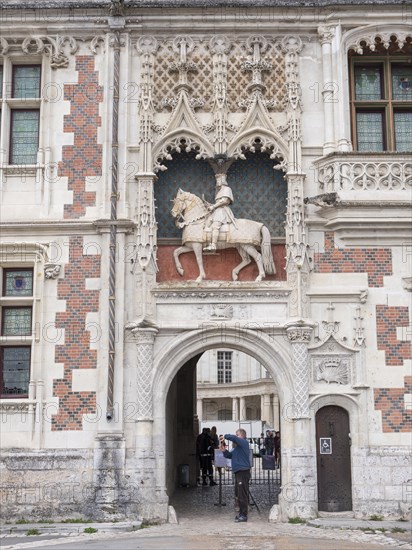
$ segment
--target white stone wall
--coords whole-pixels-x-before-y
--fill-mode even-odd
[[[113,50],[108,35],[114,31],[91,16],[80,26],[72,22],[66,31],[76,39],[77,51],[64,50],[69,66],[52,70],[47,52],[26,53],[14,45],[5,55],[6,62],[31,59],[43,64],[43,86],[52,84],[42,102],[39,166],[23,175],[7,166],[4,157],[0,167],[2,236],[5,243],[53,243],[49,257],[43,256],[42,262],[54,261],[62,266],[57,279],[44,280],[43,270],[39,270],[36,314],[40,333],[33,343],[30,401],[16,400],[14,409],[2,399],[2,446],[6,451],[3,467],[10,485],[65,482],[97,483],[103,488],[100,503],[110,502],[112,487],[97,449],[111,448],[119,479],[124,469],[133,474],[131,484],[145,478],[156,496],[151,508],[140,494],[133,506],[146,509],[145,513],[164,517],[165,458],[141,452],[137,423],[137,399],[136,344],[123,327],[138,318],[144,302],[150,302],[159,331],[152,360],[155,396],[153,428],[145,426],[145,437],[157,447],[162,447],[167,387],[158,381],[162,375],[170,384],[175,372],[162,370],[167,361],[162,354],[166,348],[185,344],[190,335],[196,333],[197,343],[191,347],[192,355],[211,349],[202,358],[200,380],[216,383],[216,349],[233,349],[235,382],[246,382],[261,376],[257,354],[262,341],[272,349],[265,356],[280,395],[285,451],[282,476],[286,483],[296,481],[301,489],[293,503],[282,497],[283,516],[316,514],[316,484],[314,414],[307,432],[296,427],[289,416],[289,405],[294,402],[292,381],[277,368],[292,373],[292,347],[283,330],[289,319],[290,282],[232,284],[166,285],[150,294],[155,281],[136,267],[137,220],[139,214],[137,175],[146,163],[143,153],[138,86],[142,85],[141,57],[136,46],[141,35],[131,23],[130,32],[122,33],[119,121],[119,219],[116,306],[118,328],[114,386],[115,418],[109,423],[105,417],[107,384],[109,238],[107,221],[110,212]],[[408,189],[385,189],[384,184],[374,181],[374,189],[340,189],[339,180],[322,189],[316,160],[323,155],[326,138],[325,118],[332,116],[331,147],[346,162],[351,149],[348,99],[347,48],[363,35],[369,37],[374,28],[402,34],[405,25],[387,23],[400,18],[401,8],[386,6],[371,14],[365,31],[364,7],[350,7],[325,21],[312,18],[308,21],[264,20],[257,25],[247,20],[237,21],[235,33],[229,19],[215,22],[213,30],[193,12],[196,25],[180,10],[181,19],[172,24],[166,15],[155,21],[146,15],[143,22],[145,34],[154,34],[159,42],[186,32],[205,42],[214,34],[230,35],[231,40],[244,40],[258,32],[274,42],[292,34],[300,37],[303,47],[298,55],[299,81],[302,90],[301,159],[298,169],[304,173],[303,196],[310,197],[335,190],[342,201],[329,208],[309,203],[305,208],[309,256],[325,253],[325,230],[335,234],[335,247],[391,248],[393,274],[383,277],[383,286],[369,287],[365,272],[311,273],[307,284],[309,309],[307,316],[314,326],[309,344],[311,402],[335,403],[348,409],[351,417],[353,502],[356,515],[385,514],[399,517],[407,513],[411,503],[409,450],[411,433],[386,430],[382,412],[375,408],[375,388],[403,388],[411,367],[410,359],[389,367],[377,343],[376,306],[404,307],[410,303],[410,273],[411,245],[408,238],[408,215],[402,202],[409,200]],[[85,289],[99,292],[99,312],[90,312],[85,320],[99,333],[89,347],[97,352],[96,368],[73,369],[72,392],[96,392],[97,414],[86,414],[80,430],[53,430],[50,420],[59,405],[52,382],[63,376],[63,365],[55,361],[56,346],[65,343],[65,335],[54,329],[56,314],[66,310],[66,304],[58,297],[57,282],[63,279],[69,259],[68,240],[72,234],[82,235],[86,254],[101,254],[101,277],[86,278]],[[64,206],[74,200],[66,178],[57,174],[64,146],[74,144],[74,133],[64,131],[64,117],[70,113],[70,103],[63,99],[63,86],[78,83],[77,56],[91,56],[105,97],[98,110],[102,118],[97,141],[102,147],[101,177],[85,176],[85,192],[96,192],[96,200],[79,219],[64,220]],[[325,69],[328,62],[318,36],[318,24],[327,24],[333,32],[330,59],[337,100],[330,107],[323,102]],[[29,501],[12,495],[7,502],[7,515],[51,514],[46,496]],[[317,370],[325,354],[333,354],[342,364],[347,376],[338,382],[319,379]],[[219,300],[234,305],[233,320],[212,318],[209,309]],[[286,113],[279,110],[268,115],[282,142],[286,144]],[[152,124],[159,127],[155,137],[158,142],[170,119],[170,111],[155,113]],[[361,162],[393,165],[400,161],[395,155],[371,155]],[[7,39],[28,34],[6,21],[2,35]],[[56,515],[68,513],[77,506],[56,495],[55,501],[62,503]],[[244,110],[227,114],[230,124],[241,126],[245,119]],[[220,333],[220,339],[204,341],[205,325],[209,323]],[[397,328],[397,341],[411,341],[410,325]],[[194,115],[199,127],[212,123],[211,113],[200,112]],[[32,34],[44,35],[43,25],[27,17]],[[47,30],[53,37],[61,32],[61,23],[50,23]],[[262,111],[246,130],[264,124]],[[240,348],[256,356],[240,360]],[[247,319],[239,317],[240,305],[247,307]],[[224,347],[233,331],[232,347]],[[110,437],[108,441],[96,439],[97,434]],[[101,36],[102,40],[90,41],[90,36]],[[329,340],[331,326],[336,341]],[[410,407],[406,394],[404,411]]]

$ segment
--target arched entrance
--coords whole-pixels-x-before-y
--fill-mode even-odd
[[[240,351],[255,358],[270,374],[278,390],[280,407],[293,400],[292,380],[287,365],[289,361],[286,343],[280,334],[277,341],[273,343],[273,336],[243,328],[241,336],[235,327],[227,327],[223,329],[198,330],[183,334],[174,338],[161,351],[156,358],[156,369],[153,385],[154,393],[157,397],[154,403],[154,414],[153,437],[154,448],[165,449],[164,456],[157,455],[157,483],[160,489],[170,495],[177,482],[177,466],[181,457],[181,451],[185,453],[185,463],[193,464],[190,483],[195,484],[196,461],[194,445],[191,453],[183,450],[191,436],[193,444],[195,435],[194,417],[196,406],[193,392],[188,396],[189,387],[193,389],[194,379],[194,368],[200,354],[206,350],[224,347]],[[284,422],[282,418],[280,428],[285,440],[285,445],[293,441],[293,422]],[[287,453],[281,467],[289,471]],[[176,441],[177,424],[183,438]],[[172,410],[176,415],[176,423],[173,427]],[[191,415],[187,414],[187,409],[191,409]]]
[[[352,510],[351,464],[350,449],[350,435],[349,414],[344,408],[330,404],[319,409],[316,414],[316,438],[317,460],[318,500],[318,511],[335,512],[348,511]]]
[[[202,437],[198,437],[202,430],[216,428],[217,435],[236,432],[240,428],[245,429],[250,452],[251,468],[250,491],[261,512],[268,514],[271,507],[277,503],[281,484],[281,463],[280,440],[276,433],[281,431],[277,389],[267,370],[249,355],[226,347],[223,350],[208,350],[186,362],[175,376],[169,388],[166,403],[166,477],[167,493],[178,514],[191,515],[196,512],[196,502],[202,501],[205,509],[214,510],[213,506],[219,498],[230,505],[233,501],[234,478],[230,469],[212,467],[213,447],[209,464],[204,456],[201,465],[200,450]],[[221,411],[226,413],[222,419]]]

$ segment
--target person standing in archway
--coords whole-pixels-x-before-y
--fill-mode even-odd
[[[249,444],[246,438],[246,431],[243,429],[237,429],[236,435],[226,434],[221,440],[221,448],[225,457],[232,459],[232,469],[235,475],[235,496],[238,500],[239,504],[239,514],[235,519],[236,522],[247,522],[248,516],[248,504],[249,482],[251,475],[250,471],[251,465],[250,466]],[[224,449],[224,439],[231,441],[233,445],[232,452]]]
[[[200,459],[201,472],[202,476],[202,485],[206,487],[207,483],[206,478],[209,477],[209,485],[212,486],[217,485],[213,478],[213,472],[212,459],[214,452],[213,441],[210,432],[210,428],[203,428],[202,433],[198,436],[197,443],[197,453]]]

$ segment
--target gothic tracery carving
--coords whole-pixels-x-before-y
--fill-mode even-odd
[[[65,51],[66,43],[68,46],[68,50],[70,54],[75,54],[78,49],[78,44],[74,37],[70,36],[61,36],[57,35],[56,37],[46,36],[27,36],[23,41],[21,46],[24,53],[29,54],[33,53],[37,54],[44,53],[50,56],[51,62],[50,64],[53,69],[62,68],[67,68],[69,64],[69,59]]]

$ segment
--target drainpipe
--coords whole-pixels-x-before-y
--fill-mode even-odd
[[[119,83],[120,61],[120,32],[115,30],[113,47],[114,53],[113,94],[112,133],[112,153],[111,157],[112,161],[112,176],[110,202],[111,206],[110,217],[110,243],[109,248],[110,252],[109,275],[109,346],[108,369],[107,403],[106,410],[106,420],[111,421],[114,413],[113,408],[114,382],[115,348],[116,333],[115,328],[115,310],[116,300],[115,296],[116,284],[116,264],[117,218],[118,186],[118,129],[119,107]]]

